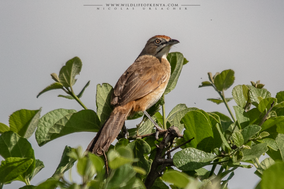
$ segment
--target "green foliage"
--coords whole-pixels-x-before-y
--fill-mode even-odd
[[[225,94],[228,88],[232,87],[235,79],[234,71],[229,69],[215,74],[208,73],[209,81],[203,81],[199,87],[213,88],[220,97],[206,99],[217,104],[224,104],[229,116],[219,112],[209,112],[196,108],[188,107],[184,104],[178,104],[165,116],[165,101],[164,96],[152,107],[147,111],[152,117],[164,130],[157,133],[153,128],[153,124],[145,115],[136,128],[128,129],[128,137],[120,135],[117,143],[110,147],[105,156],[101,157],[83,151],[81,147],[75,148],[66,146],[62,154],[61,159],[52,176],[36,186],[29,185],[31,180],[44,166],[43,162],[35,158],[34,151],[28,139],[36,130],[35,135],[38,145],[42,146],[49,142],[55,143],[57,138],[76,132],[98,132],[100,128],[108,118],[113,109],[110,103],[113,88],[109,83],[97,84],[96,97],[96,112],[87,108],[80,99],[90,83],[89,80],[76,96],[73,87],[82,68],[82,62],[77,56],[65,63],[58,75],[54,73],[50,75],[55,82],[42,90],[38,96],[48,91],[58,89],[62,90],[66,94],[58,96],[77,101],[84,108],[78,111],[64,108],[53,110],[40,117],[41,110],[28,110],[24,109],[14,112],[9,119],[9,126],[0,122],[0,155],[4,158],[0,166],[0,187],[16,180],[26,183],[21,189],[42,189],[46,188],[79,189],[88,189],[141,188],[174,189],[185,188],[202,189],[206,188],[219,189],[226,189],[230,180],[235,176],[235,169],[256,167],[255,174],[260,177],[261,181],[256,188],[284,188],[282,179],[284,167],[284,91],[278,92],[274,98],[260,81],[234,86],[232,90],[232,97],[227,98]],[[171,65],[171,77],[164,95],[172,91],[176,86],[183,67],[188,62],[181,53],[169,53],[168,58]],[[82,177],[82,183],[76,183],[65,178],[64,174],[75,165],[78,175]],[[128,119],[136,119],[143,116],[143,113],[137,113],[128,117]],[[264,154],[270,156],[259,163],[259,157]],[[236,105],[231,108],[227,103],[233,99]],[[175,149],[179,149],[177,153],[171,154]],[[107,166],[104,162],[107,157]],[[150,185],[145,181],[151,181]]]
[[[111,113],[113,109],[113,108],[110,103],[111,99],[111,96],[113,89],[111,85],[106,83],[104,83],[101,85],[99,84],[97,85],[96,98],[97,114],[102,124],[107,120]]]
[[[275,189],[280,189],[284,187],[283,177],[284,171],[284,162],[276,162],[276,163],[272,165],[265,170],[264,170],[262,178],[261,183],[260,182],[261,189],[267,189],[272,187]]]
[[[201,150],[199,150],[195,148],[189,147],[190,148],[186,148],[176,153],[173,158],[173,162],[176,167],[184,171],[188,171],[195,170],[210,164],[210,162],[214,160],[215,156],[215,155],[211,153],[207,153]]]
[[[74,110],[56,109],[44,115],[39,121],[38,127],[36,133],[36,139],[40,147],[50,141],[62,136],[75,132],[91,131],[96,132],[100,129],[100,122],[96,113],[92,110],[82,110],[78,112]]]
[[[176,85],[182,69],[183,65],[187,64],[188,62],[181,53],[177,52],[175,53],[169,53],[167,57],[171,65],[171,76],[169,82],[165,91],[165,94],[167,94],[174,89]]]
[[[226,90],[233,84],[235,79],[234,75],[234,71],[232,70],[224,70],[226,71],[222,71],[219,75],[218,73],[214,79],[214,84],[217,90],[220,91]]]
[[[60,84],[61,82],[64,87],[70,87],[74,85],[76,81],[75,76],[79,74],[81,70],[82,66],[82,62],[81,61],[78,57],[74,57],[74,58],[66,62],[66,65],[62,67],[59,73],[59,78]]]

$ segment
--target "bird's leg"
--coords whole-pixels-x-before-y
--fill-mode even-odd
[[[144,111],[144,114],[147,116],[157,129],[159,131],[163,131],[165,130],[161,128],[152,118],[148,113],[147,111]]]

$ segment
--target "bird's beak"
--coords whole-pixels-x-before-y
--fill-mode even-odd
[[[179,41],[175,39],[170,39],[170,41],[168,41],[167,45],[173,45],[179,43]]]

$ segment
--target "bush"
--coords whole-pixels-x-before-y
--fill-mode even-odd
[[[0,163],[0,188],[16,180],[24,182],[22,189],[49,188],[79,188],[85,189],[106,188],[155,188],[160,189],[169,188],[192,188],[196,189],[207,188],[227,188],[229,180],[233,178],[236,168],[256,168],[255,174],[262,178],[256,188],[283,188],[282,176],[284,172],[284,91],[278,92],[276,97],[272,97],[269,91],[259,82],[251,82],[251,85],[236,85],[232,91],[232,98],[225,98],[225,91],[234,84],[234,70],[225,70],[214,75],[208,73],[209,80],[201,83],[200,87],[212,87],[220,97],[207,99],[217,104],[223,103],[228,111],[229,117],[219,112],[206,112],[197,108],[188,107],[184,104],[177,104],[169,114],[165,116],[165,105],[164,96],[147,111],[157,123],[162,126],[163,131],[156,132],[151,121],[144,117],[142,122],[135,128],[127,129],[127,135],[123,131],[118,137],[118,142],[110,148],[107,154],[107,161],[102,157],[85,152],[80,148],[65,147],[59,164],[52,177],[47,179],[37,186],[30,185],[31,180],[44,166],[43,162],[35,158],[34,151],[28,139],[35,131],[37,143],[41,146],[59,137],[76,132],[88,131],[97,132],[111,113],[110,97],[113,87],[106,83],[97,86],[96,97],[97,112],[86,108],[80,99],[90,82],[89,81],[76,96],[72,87],[76,81],[75,77],[80,73],[82,66],[81,60],[77,57],[67,61],[58,74],[51,74],[54,82],[39,93],[38,96],[50,90],[61,89],[67,94],[58,96],[75,100],[83,107],[81,111],[65,109],[55,109],[40,117],[41,110],[30,110],[22,109],[15,112],[9,117],[9,126],[0,122],[0,154],[5,160]],[[171,53],[167,56],[172,68],[171,78],[164,95],[170,93],[175,87],[183,66],[188,62],[181,53]],[[63,174],[73,166],[76,161],[77,173],[82,177],[82,183],[75,183],[65,178]],[[269,157],[259,163],[259,157],[266,153]],[[232,110],[227,103],[233,99],[236,103]],[[136,119],[144,115],[137,113],[127,119]],[[163,112],[159,112],[161,106]]]

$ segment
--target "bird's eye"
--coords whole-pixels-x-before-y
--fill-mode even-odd
[[[156,39],[155,42],[156,44],[160,44],[161,42],[161,40],[160,39]]]

